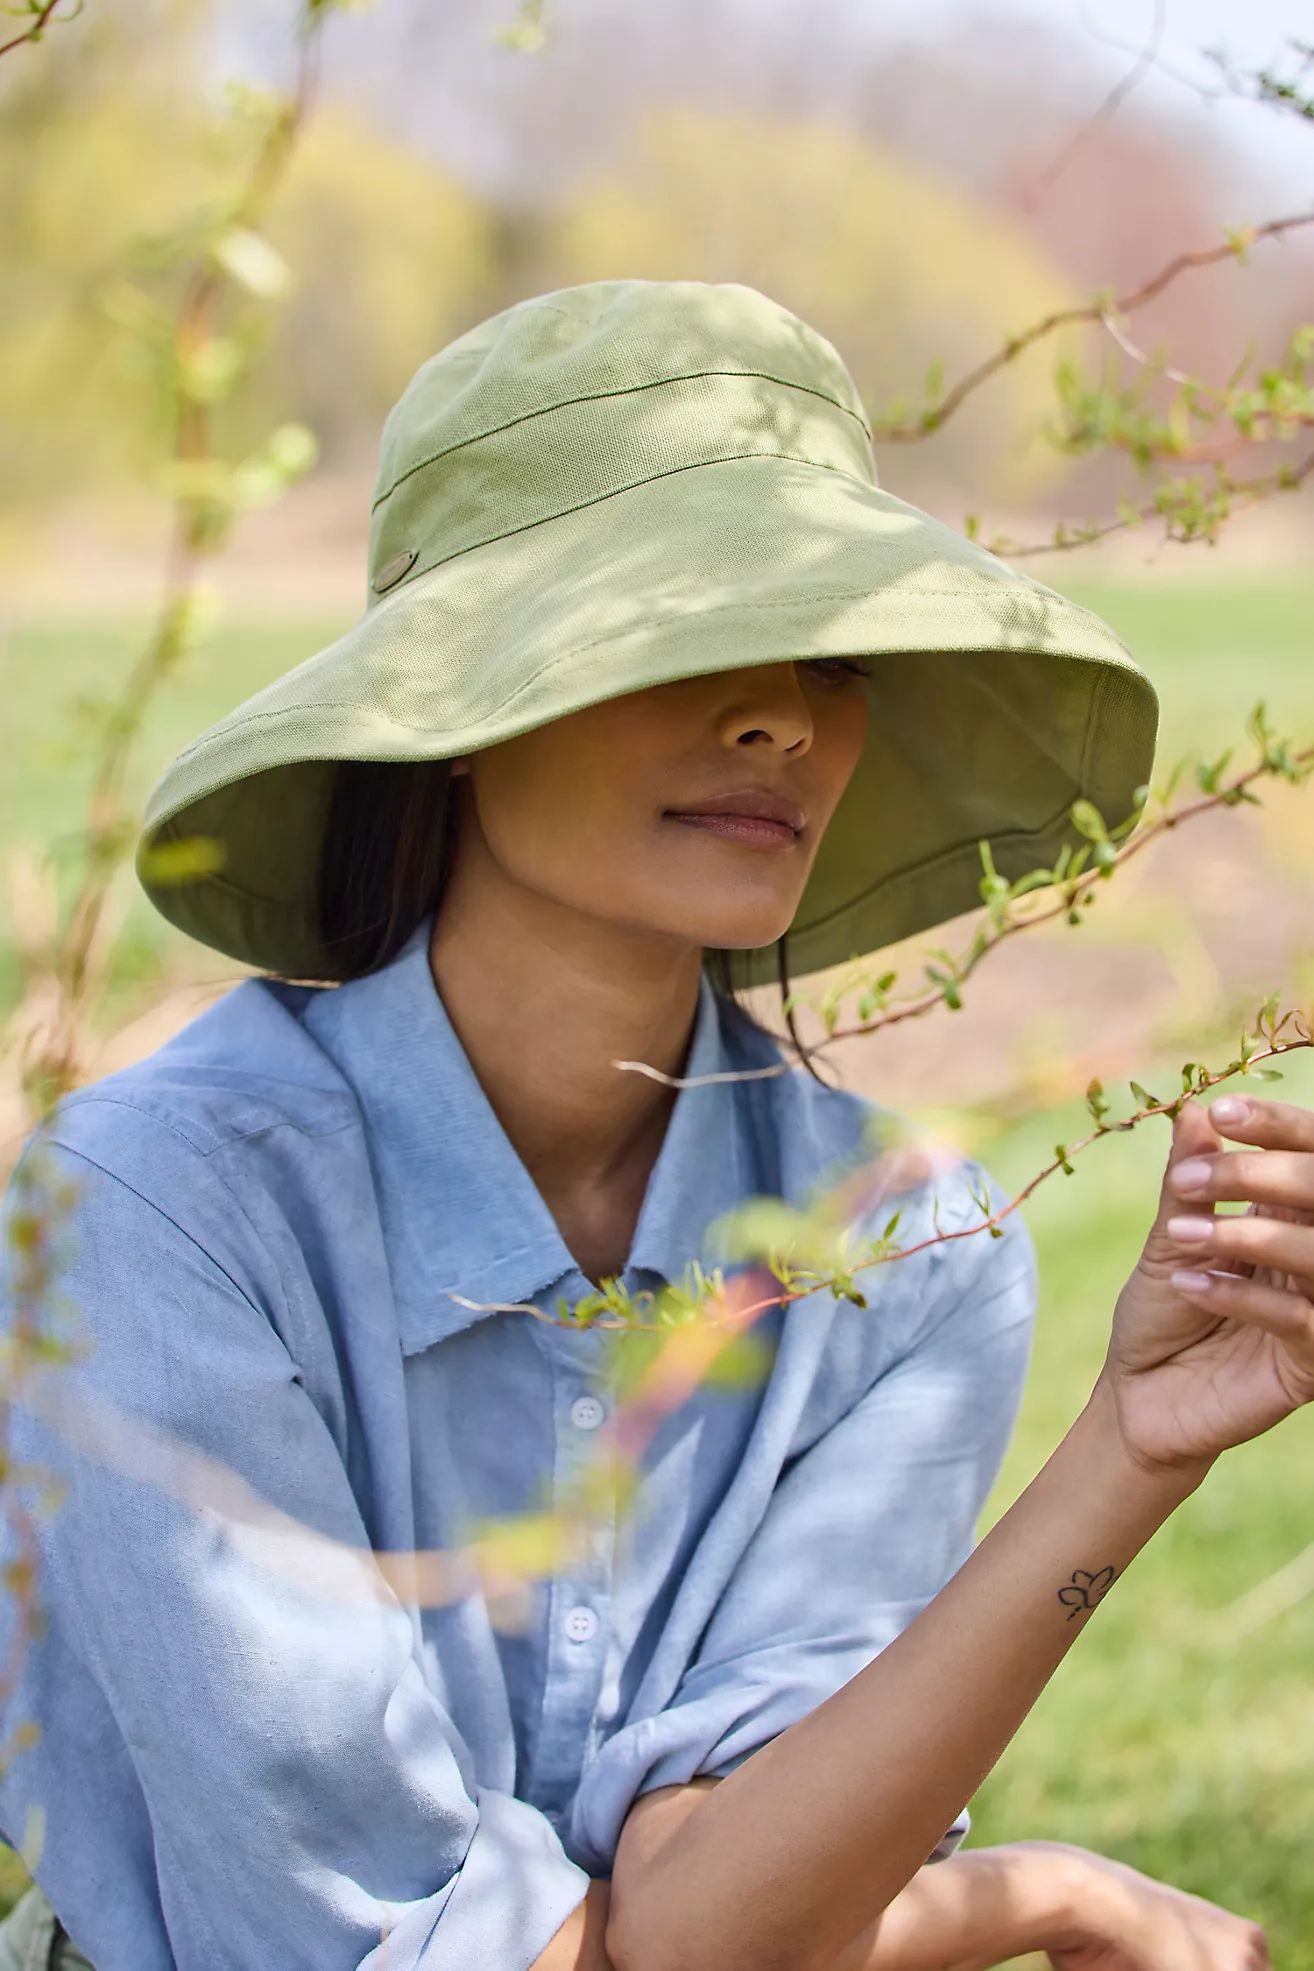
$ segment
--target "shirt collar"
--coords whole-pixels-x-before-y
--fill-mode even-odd
[[[351,1083],[364,1115],[405,1354],[416,1352],[478,1321],[482,1316],[449,1297],[452,1289],[480,1301],[524,1302],[557,1287],[572,1302],[593,1289],[577,1266],[546,1203],[493,1111],[453,1026],[427,961],[433,913],[428,913],[390,963],[364,977],[311,994],[304,1022]],[[704,1255],[704,1230],[754,1188],[744,1141],[747,1108],[741,1091],[752,1084],[730,1082],[679,1088],[648,1185],[623,1279],[631,1291],[681,1277],[690,1258]],[[750,1064],[735,1057],[722,1002],[703,972],[685,1076],[700,1076]]]

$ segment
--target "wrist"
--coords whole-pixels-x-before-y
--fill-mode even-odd
[[[1174,1467],[1158,1466],[1142,1458],[1128,1441],[1122,1428],[1117,1391],[1106,1367],[1099,1374],[1086,1404],[1071,1428],[1097,1448],[1099,1456],[1136,1492],[1148,1492],[1162,1498],[1170,1512],[1198,1488],[1213,1466],[1213,1457]]]
[[[1031,1950],[1071,1950],[1099,1940],[1105,1933],[1105,1914],[1108,1901],[1109,1878],[1093,1865],[1091,1852],[1074,1844],[1037,1839],[1011,1844],[1010,1852],[1027,1851],[1035,1857],[1028,1866],[1034,1873],[1037,1900],[1043,1907],[1044,1934],[1031,1944]]]

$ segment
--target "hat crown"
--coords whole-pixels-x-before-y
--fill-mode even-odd
[[[799,459],[877,483],[869,428],[854,380],[832,343],[787,309],[745,284],[627,279],[602,281],[556,290],[513,305],[466,332],[422,363],[385,421],[372,503],[367,606],[446,558],[684,467],[764,454]]]

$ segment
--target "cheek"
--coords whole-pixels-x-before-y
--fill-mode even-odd
[[[481,784],[478,795],[482,830],[494,859],[518,881],[555,894],[574,897],[613,888],[633,866],[645,840],[640,802],[615,770],[602,771],[595,759],[578,753],[514,757],[509,750]]]

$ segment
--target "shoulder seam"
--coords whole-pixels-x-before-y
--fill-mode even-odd
[[[74,1156],[90,1167],[98,1170],[165,1220],[220,1272],[246,1304],[267,1321],[268,1315],[204,1244],[161,1205],[141,1191],[125,1177],[80,1147],[64,1141],[55,1127],[49,1134],[64,1154]],[[285,1327],[291,1312],[281,1268],[240,1199],[221,1173],[216,1171],[217,1176],[271,1267],[278,1281]],[[161,1121],[144,1110],[148,1120]],[[179,1132],[174,1131],[184,1143],[189,1140]],[[170,1126],[161,1120],[162,1128]]]
[[[309,1137],[312,1132],[300,1130],[298,1124],[286,1118],[280,1118],[218,1139],[208,1148],[169,1117],[139,1103],[128,1100],[120,1095],[99,1094],[80,1091],[75,1101],[65,1106],[64,1113],[71,1113],[73,1109],[94,1104],[122,1108],[141,1115],[148,1120],[169,1131],[198,1155],[207,1160],[220,1150],[234,1144],[281,1127],[292,1128]],[[353,1102],[354,1114],[326,1129],[313,1132],[317,1136],[327,1136],[360,1125],[360,1107]]]

